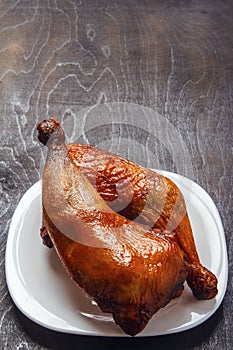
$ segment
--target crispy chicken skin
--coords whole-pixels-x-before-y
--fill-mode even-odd
[[[212,299],[217,293],[217,280],[214,274],[201,264],[196,248],[192,231],[183,196],[175,184],[169,179],[157,173],[116,155],[89,145],[77,144],[67,144],[69,157],[88,179],[112,210],[119,213],[127,218],[148,226],[150,228],[161,230],[175,231],[177,240],[184,252],[186,261],[189,266],[189,270],[187,281],[194,295],[198,299]],[[45,145],[52,134],[60,124],[53,117],[49,120],[45,120],[38,125],[38,138]],[[41,231],[43,235],[45,244],[49,245],[49,237],[45,235],[46,229],[44,226]]]
[[[114,320],[122,329],[126,333],[133,336],[142,331],[152,316],[172,299],[181,293],[188,270],[183,251],[176,240],[176,235],[150,230],[147,226],[130,220],[115,212],[110,208],[85,176],[69,157],[68,149],[64,142],[64,135],[62,127],[58,126],[52,134],[48,143],[48,155],[43,175],[42,186],[43,221],[49,236],[67,272],[97,303],[104,312],[112,313]]]

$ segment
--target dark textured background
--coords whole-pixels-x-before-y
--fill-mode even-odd
[[[0,349],[93,348],[98,345],[104,348],[121,349],[210,349],[229,350],[233,348],[232,257],[233,244],[232,235],[232,169],[233,53],[233,1],[178,1],[84,1],[51,1],[10,0],[0,2],[0,103],[1,107],[0,170],[0,224],[1,228],[0,245]],[[229,257],[229,281],[226,296],[219,310],[204,324],[194,329],[180,334],[144,339],[110,339],[81,337],[57,334],[34,324],[18,311],[9,296],[5,280],[4,263],[5,248],[11,217],[22,195],[40,176],[42,151],[36,139],[35,127],[40,120],[48,115],[57,116],[67,124],[67,132],[72,136],[72,124],[79,124],[83,141],[105,146],[144,165],[175,171],[179,170],[201,185],[212,197],[221,215],[225,231]],[[155,111],[174,127],[184,141],[192,165],[190,169],[180,168],[173,156],[178,141],[172,138],[167,145],[162,142],[162,136],[158,137],[152,121],[144,119],[151,133],[136,127],[137,121],[131,122],[129,127],[116,126],[117,118],[110,115],[109,122],[87,131],[86,125],[90,122],[88,113],[84,116],[81,111],[88,106],[97,108],[102,104],[111,102],[132,103],[147,107]],[[127,139],[131,140],[132,147],[127,143]]]

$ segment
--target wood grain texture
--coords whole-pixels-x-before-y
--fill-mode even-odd
[[[233,1],[200,0],[188,1],[114,1],[11,0],[0,2],[0,81],[1,127],[0,150],[0,225],[1,229],[0,244],[0,349],[52,349],[83,347],[93,348],[93,344],[107,348],[179,349],[210,349],[231,350],[233,345],[232,260],[233,243],[232,234],[232,190],[233,74]],[[229,256],[229,280],[227,292],[222,305],[213,317],[202,325],[188,332],[171,336],[143,339],[100,339],[62,335],[43,329],[25,318],[15,307],[9,295],[5,281],[4,262],[5,248],[10,221],[18,202],[25,191],[40,178],[43,152],[36,139],[35,125],[44,117],[57,116],[63,121],[70,139],[75,136],[71,133],[75,124],[79,126],[79,140],[104,146],[142,164],[172,171],[179,170],[179,165],[173,157],[178,140],[172,139],[164,144],[154,128],[154,120],[145,119],[145,129],[137,127],[139,121],[132,118],[116,125],[117,121],[110,112],[109,122],[98,126],[93,119],[93,110],[111,102],[121,102],[143,106],[159,113],[178,133],[184,142],[192,167],[183,172],[202,186],[212,197],[221,215],[225,231]]]

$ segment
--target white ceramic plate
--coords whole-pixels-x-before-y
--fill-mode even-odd
[[[115,325],[110,316],[102,313],[68,276],[64,270],[54,250],[46,248],[42,243],[39,233],[41,225],[41,182],[37,182],[25,193],[16,209],[12,219],[8,237],[6,253],[6,274],[9,291],[16,305],[24,314],[35,322],[50,329],[68,333],[104,336],[126,336],[119,327]],[[202,263],[218,277],[218,295],[211,301],[199,301],[194,298],[186,284],[184,291],[180,297],[170,302],[167,306],[156,313],[140,336],[146,336],[159,335],[180,332],[198,325],[210,317],[218,308],[225,294],[228,268],[225,238],[221,220],[215,205],[209,195],[198,185],[192,181],[182,176],[167,172],[161,172],[166,176],[172,179],[180,188],[185,198],[191,223],[193,230],[197,247]]]

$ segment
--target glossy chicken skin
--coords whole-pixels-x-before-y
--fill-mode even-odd
[[[190,267],[187,281],[194,294],[197,299],[212,299],[217,293],[217,280],[214,274],[206,268],[202,266],[197,252],[193,235],[183,196],[176,185],[169,179],[157,173],[116,155],[107,152],[89,145],[75,144],[68,144],[69,156],[82,171],[96,188],[98,192],[113,210],[130,219],[146,225],[150,228],[164,230],[175,231],[177,236],[178,241],[185,253],[186,260]]]
[[[209,299],[214,297],[217,293],[217,280],[214,274],[202,266],[196,249],[191,227],[182,194],[174,183],[167,178],[155,172],[110,153],[89,145],[75,144],[68,145],[68,154],[75,164],[85,175],[109,206],[115,211],[130,219],[146,225],[150,228],[171,231],[175,230],[177,239],[185,254],[186,261],[189,266],[189,272],[187,281],[194,294],[197,299]],[[59,124],[54,118],[44,121],[38,125],[39,139],[42,143],[46,144],[50,136]]]
[[[64,133],[59,125],[50,138],[48,154],[43,176],[42,187],[43,221],[48,233],[65,268],[69,274],[97,303],[103,311],[112,313],[115,322],[129,335],[135,335],[143,330],[152,315],[182,291],[184,282],[187,276],[187,268],[184,257],[184,253],[176,241],[175,235],[166,235],[161,232],[155,233],[144,225],[134,222],[114,212],[104,201],[98,193],[69,157],[67,148],[64,142]]]

